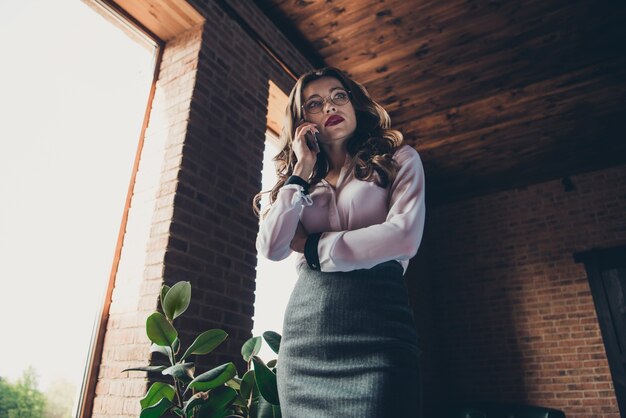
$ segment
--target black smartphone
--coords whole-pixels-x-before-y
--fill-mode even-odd
[[[315,132],[310,132],[306,134],[307,144],[309,148],[317,153],[321,152],[320,151],[316,134]]]
[[[306,140],[308,148],[318,153],[320,152],[319,146],[318,144],[318,140],[315,132],[307,132],[305,135]],[[304,119],[300,119],[298,126],[305,122],[305,120]]]

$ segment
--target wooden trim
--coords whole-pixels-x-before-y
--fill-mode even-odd
[[[283,127],[285,116],[285,112],[288,105],[288,97],[272,80],[268,80],[269,88],[267,104],[267,129],[274,133],[277,139],[279,137]]]
[[[626,250],[626,245],[620,246],[606,249],[600,248],[594,248],[590,250],[577,253],[574,254],[574,259],[576,263],[585,263],[593,261],[599,263],[599,265],[605,268],[609,268],[626,267],[626,260],[621,256]]]
[[[134,17],[128,13],[112,0],[81,0],[108,21],[121,30],[132,39],[140,44],[152,47],[163,47],[165,42],[154,33],[147,28],[139,21]]]
[[[205,19],[187,0],[99,0],[114,3],[121,12],[121,14],[130,20],[138,23],[147,30],[163,41],[166,42],[187,31],[204,23]]]
[[[99,323],[93,328],[92,341],[83,380],[77,412],[77,418],[91,418],[92,414],[96,387],[102,356],[104,342],[116,276],[118,270],[133,192],[135,184],[146,132],[149,121],[163,54],[163,48],[157,48],[157,52],[152,83],[148,98],[131,176],[128,188],[123,215],[121,222],[109,280],[99,318]]]

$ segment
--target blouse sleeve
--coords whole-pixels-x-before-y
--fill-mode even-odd
[[[300,214],[304,206],[308,206],[312,204],[311,198],[304,193],[304,189],[301,185],[295,184],[286,184],[279,190],[276,200],[271,206],[266,216],[261,220],[260,225],[259,234],[257,235],[256,246],[258,252],[267,258],[273,261],[278,261],[287,258],[292,252],[290,245],[296,231],[298,225]]]
[[[321,234],[317,248],[318,250],[320,270],[326,272],[347,271],[372,267],[383,262],[393,260],[408,260],[416,254],[422,239],[425,220],[425,180],[423,168],[419,154],[411,146],[404,146],[396,152],[395,158],[399,165],[399,170],[390,189],[390,199],[388,215],[383,223],[349,231],[326,232]]]

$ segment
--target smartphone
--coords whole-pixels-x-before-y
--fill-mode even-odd
[[[319,154],[320,150],[318,143],[318,140],[315,132],[307,132],[305,135],[306,142],[309,149],[314,151]],[[298,126],[306,122],[303,118],[299,120]]]
[[[317,153],[321,152],[320,151],[316,134],[315,132],[310,132],[306,134],[307,144],[309,148]]]

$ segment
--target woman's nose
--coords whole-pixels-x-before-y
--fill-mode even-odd
[[[327,114],[330,109],[331,111],[331,109],[336,111],[336,108],[334,104],[329,100],[326,100],[324,104],[325,111]]]

